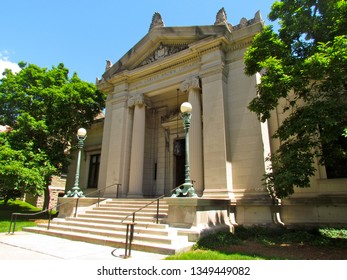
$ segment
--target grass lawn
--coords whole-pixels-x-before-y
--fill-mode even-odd
[[[20,200],[9,200],[5,206],[3,199],[0,202],[0,232],[8,232],[10,224],[11,218],[11,214],[15,212],[16,213],[34,213],[42,211],[40,208],[37,208],[27,203]],[[16,224],[16,231],[20,231],[24,227],[34,226],[37,224],[35,221],[42,217],[22,217],[18,216]]]
[[[166,257],[166,260],[261,260],[270,259],[265,257],[246,255],[248,254],[230,253],[225,253],[218,251],[209,250],[205,250],[197,249],[199,250],[194,250],[187,252],[181,253],[174,255]]]

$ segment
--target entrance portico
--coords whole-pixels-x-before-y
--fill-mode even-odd
[[[178,185],[180,178],[183,145],[184,131],[178,110],[181,103],[187,101],[191,103],[193,107],[189,140],[190,152],[191,178],[194,182],[194,188],[199,196],[232,199],[234,195],[229,129],[230,123],[228,110],[232,104],[228,103],[231,94],[228,82],[232,62],[240,60],[235,53],[243,51],[256,32],[263,27],[260,19],[245,27],[233,32],[233,40],[229,39],[230,26],[222,24],[203,27],[175,27],[175,33],[162,26],[153,27],[147,35],[125,56],[115,64],[108,63],[106,71],[97,85],[99,89],[108,93],[105,121],[105,130],[102,147],[99,188],[103,188],[116,183],[121,183],[120,195],[124,197],[156,196],[167,193]],[[114,191],[112,187],[105,192],[109,197]],[[240,39],[240,44],[234,43]]]
[[[268,193],[260,184],[265,170],[261,126],[254,115],[245,109],[255,94],[257,78],[244,76],[243,55],[253,38],[264,26],[259,13],[251,20],[242,19],[239,25],[233,26],[226,21],[223,9],[217,15],[215,25],[165,28],[162,21],[153,19],[149,33],[118,61],[113,65],[109,60],[101,80],[97,80],[97,87],[107,94],[106,107],[98,189],[108,187],[104,192],[104,197],[114,197],[116,193],[116,184],[121,184],[119,191],[120,197],[155,197],[165,194],[170,196],[170,191],[182,183],[183,176],[185,131],[179,113],[179,107],[184,101],[192,104],[192,115],[189,138],[190,177],[197,195],[206,199],[225,199],[234,205],[237,198],[250,197],[265,197]],[[272,221],[271,211],[263,210],[260,219]],[[251,211],[256,212],[263,207],[261,202]],[[271,201],[267,198],[266,209]],[[155,14],[156,19],[161,15]]]

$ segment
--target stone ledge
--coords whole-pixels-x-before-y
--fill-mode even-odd
[[[230,218],[230,200],[228,199],[189,198],[181,198],[166,198],[164,199],[169,206],[167,222],[170,227],[179,228],[181,233],[187,234],[189,241],[195,241],[202,236],[213,232],[222,231],[233,231],[234,226]]]

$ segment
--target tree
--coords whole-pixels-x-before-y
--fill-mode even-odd
[[[96,116],[104,106],[105,96],[93,84],[80,80],[75,72],[69,79],[69,71],[62,63],[51,69],[41,68],[35,65],[20,62],[21,71],[14,75],[9,69],[4,72],[4,77],[0,82],[0,124],[7,125],[13,128],[7,137],[12,149],[20,151],[27,149],[29,144],[32,152],[36,155],[44,153],[49,163],[54,166],[57,174],[66,172],[69,161],[69,150],[76,142],[76,133],[79,127],[88,128]],[[45,181],[45,194],[49,194],[48,187],[51,179],[47,177]],[[44,207],[48,206],[48,197],[46,196]]]
[[[25,150],[13,150],[9,142],[7,133],[0,133],[0,143],[1,147],[0,152],[0,195],[4,197],[4,203],[6,204],[9,199],[13,199],[25,193],[35,195],[40,195],[43,193],[46,180],[53,174],[54,174],[56,170],[49,162],[46,155],[41,151],[33,154],[32,147],[32,142],[26,144]]]
[[[274,2],[268,18],[273,21],[278,20],[280,25],[278,33],[274,32],[272,26],[266,27],[255,37],[251,46],[247,51],[245,57],[245,73],[250,76],[258,72],[262,73],[261,83],[257,89],[258,94],[250,103],[248,107],[251,111],[255,112],[261,121],[269,119],[275,108],[282,109],[286,117],[276,132],[273,137],[278,138],[281,144],[279,149],[270,155],[267,160],[271,161],[271,168],[264,176],[264,181],[273,196],[280,198],[285,197],[293,193],[295,187],[310,187],[310,178],[315,172],[314,161],[317,157],[321,165],[330,166],[337,162],[342,166],[347,174],[347,147],[346,138],[342,137],[344,130],[347,126],[347,40],[346,36],[347,24],[347,1],[339,0],[284,0]]]

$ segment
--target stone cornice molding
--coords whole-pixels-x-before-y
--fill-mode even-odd
[[[183,91],[188,91],[192,89],[201,89],[200,84],[199,77],[191,77],[182,82],[180,86],[180,90]]]
[[[238,50],[242,50],[250,45],[254,35],[261,30],[261,25],[256,24],[234,32],[232,37],[228,32],[224,33],[216,37],[209,37],[189,44],[186,50],[183,42],[181,45],[170,45],[174,49],[170,50],[165,48],[168,44],[164,41],[162,46],[164,49],[156,48],[152,55],[155,55],[154,61],[138,68],[133,64],[134,69],[130,67],[117,73],[121,68],[114,72],[113,66],[105,76],[97,84],[99,89],[106,93],[110,93],[111,90],[110,85],[114,85],[125,82],[132,85],[137,84],[144,85],[152,80],[158,81],[163,78],[167,78],[173,75],[177,75],[179,71],[176,69],[183,68],[191,68],[191,65],[199,63],[202,56],[215,51],[220,50],[227,55],[224,61],[226,64],[237,59],[233,57],[238,53],[232,54],[229,53]],[[213,26],[218,29],[224,26]],[[147,59],[150,57],[147,54]],[[139,65],[141,61],[136,64]],[[177,50],[182,48],[182,50]]]

